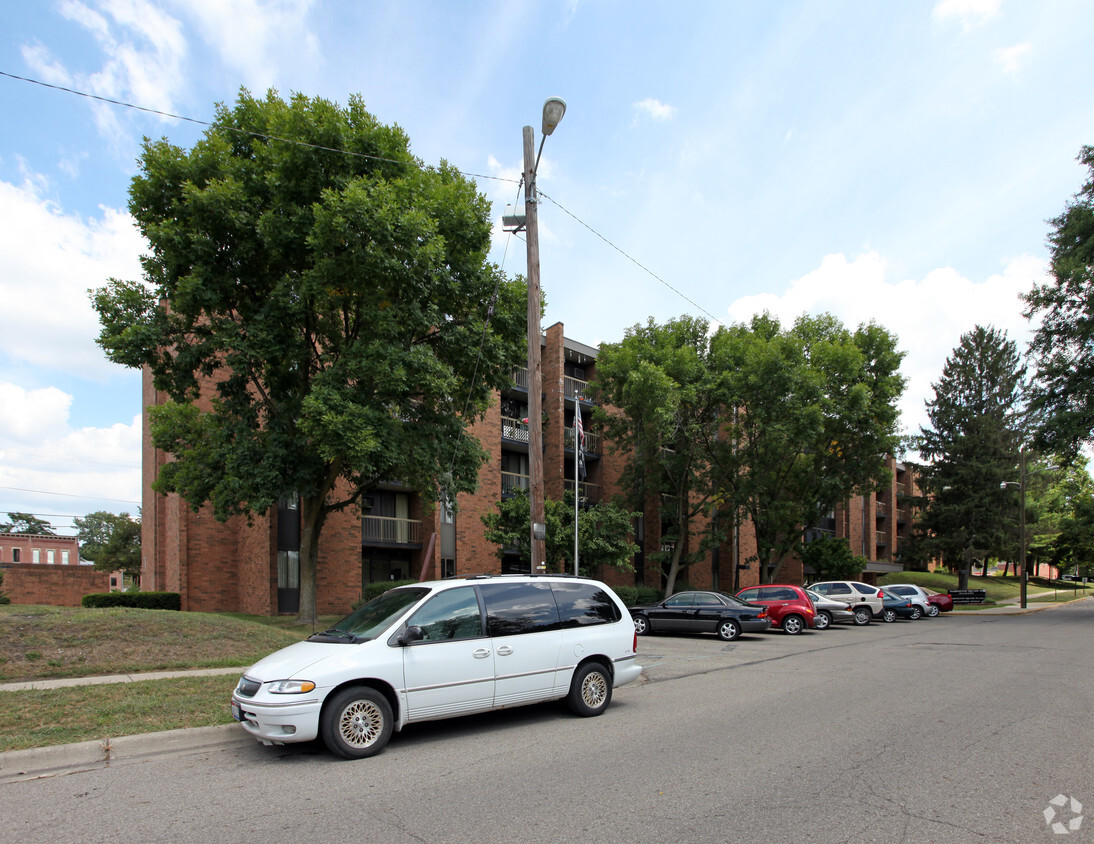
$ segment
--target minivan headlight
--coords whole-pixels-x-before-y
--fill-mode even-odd
[[[315,682],[300,680],[282,680],[272,682],[268,684],[268,692],[275,694],[299,694],[311,692],[316,688]]]

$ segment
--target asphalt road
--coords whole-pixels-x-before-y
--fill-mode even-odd
[[[0,842],[182,841],[551,842],[582,840],[634,842],[819,841],[1021,842],[1094,840],[1094,600],[1023,616],[952,617],[834,629],[792,638],[772,632],[726,644],[712,638],[651,637],[640,640],[643,681],[617,690],[612,706],[601,718],[577,719],[555,704],[411,727],[396,736],[382,756],[356,762],[338,761],[316,745],[270,748],[249,740],[162,754],[97,770],[0,785]],[[1063,823],[1083,818],[1065,839],[1045,822],[1048,807]],[[1059,794],[1083,804],[1079,812],[1049,803]]]

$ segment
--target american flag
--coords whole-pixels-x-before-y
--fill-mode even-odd
[[[576,409],[574,420],[574,427],[575,447],[577,451],[577,463],[578,479],[582,481],[586,478],[585,454],[585,438],[580,407]]]

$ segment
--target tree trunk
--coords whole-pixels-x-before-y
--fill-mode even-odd
[[[317,562],[318,542],[324,518],[323,507],[323,499],[318,497],[301,497],[300,567],[299,580],[300,588],[298,613],[296,618],[297,624],[315,624],[317,619]]]

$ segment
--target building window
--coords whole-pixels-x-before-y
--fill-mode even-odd
[[[55,551],[52,549],[47,549],[46,555],[47,557],[47,564],[51,565],[55,564]]]
[[[62,550],[61,555],[61,561],[62,565],[68,565],[70,559],[69,554],[70,552],[66,550]]]
[[[13,548],[12,551],[12,563],[19,563],[20,561],[21,549]]]
[[[278,589],[299,589],[300,550],[278,550]]]
[[[456,572],[455,559],[442,557],[441,560],[441,578],[449,578],[454,577]]]
[[[40,549],[32,549],[32,564],[40,564]]]

